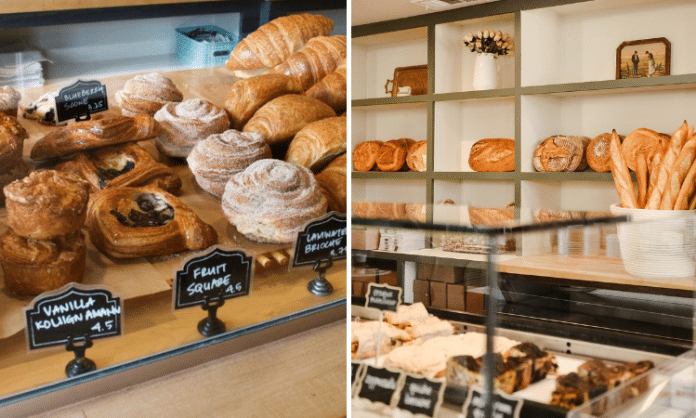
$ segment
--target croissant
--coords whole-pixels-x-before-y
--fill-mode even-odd
[[[274,68],[271,72],[284,74],[298,78],[301,82],[305,91],[318,82],[328,74],[334,71],[337,67],[346,57],[346,37],[342,35],[337,35],[331,37],[321,36],[310,39],[304,47],[292,55],[284,62]]]
[[[169,167],[156,161],[146,150],[136,143],[127,143],[90,151],[77,152],[71,160],[56,165],[56,170],[72,172],[91,184],[91,193],[110,187],[123,186],[141,186],[152,184],[172,193],[176,193],[182,186],[181,178]]]
[[[332,161],[321,171],[315,177],[320,187],[328,202],[328,210],[342,213],[346,213],[347,191],[347,154],[344,153]]]
[[[73,123],[63,128],[53,131],[37,141],[31,151],[30,156],[32,160],[43,160],[70,154],[77,151],[92,149],[127,142],[143,140],[157,135],[159,127],[153,117],[146,114],[140,114],[132,117],[122,116],[108,117]]]
[[[176,197],[154,186],[150,185],[142,187],[118,187],[108,188],[94,194],[90,199],[86,224],[92,244],[99,249],[114,258],[129,258],[172,254],[187,250],[198,250],[206,248],[217,242],[217,234],[214,228],[204,222],[188,207]]]
[[[327,75],[317,83],[308,89],[305,93],[306,95],[320,100],[332,107],[337,113],[346,109],[347,105],[347,68],[345,58],[333,72]]]
[[[244,126],[257,110],[270,100],[285,94],[302,94],[303,90],[300,81],[294,78],[280,74],[266,74],[254,77],[237,81],[228,94],[225,104],[225,109],[228,115],[233,129],[242,130]]]
[[[296,134],[289,146],[285,157],[285,161],[295,163],[306,167],[315,172],[323,167],[336,156],[346,151],[347,137],[347,119],[344,115],[340,117],[332,117],[313,122],[307,125]]]
[[[247,123],[244,127],[243,132],[258,133],[271,145],[292,139],[296,133],[310,123],[324,118],[336,116],[335,112],[326,104],[316,99],[302,95],[290,94],[278,97],[270,101],[261,107]]]
[[[283,62],[292,54],[302,48],[307,41],[316,36],[325,36],[330,34],[334,25],[331,20],[321,15],[298,14],[279,17],[263,25],[243,39],[232,52],[226,64],[227,68],[234,71],[235,76],[245,78],[260,74],[273,67]]]

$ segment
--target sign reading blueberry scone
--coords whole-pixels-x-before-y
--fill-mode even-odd
[[[56,114],[58,122],[76,118],[108,110],[108,104],[106,91],[106,87],[98,81],[95,80],[86,82],[79,79],[76,83],[61,89],[55,98],[56,104]]]
[[[176,276],[174,298],[174,308],[179,309],[203,304],[208,301],[221,299],[225,300],[248,295],[250,290],[250,284],[252,272],[253,259],[240,250],[228,251],[216,247],[211,251],[202,255],[196,256],[186,261],[182,270],[177,271]]]
[[[345,259],[347,255],[347,226],[346,217],[338,214],[335,212],[331,212],[320,219],[310,222],[298,236],[295,247],[293,266],[308,265],[313,264],[319,260],[327,259],[336,260]]]
[[[87,336],[92,340],[120,335],[122,330],[122,313],[121,298],[113,296],[112,291],[96,286],[88,286],[72,283],[55,291],[47,292],[35,298],[25,310],[27,341],[29,349],[33,349],[68,344],[69,340],[76,341],[84,341]]]

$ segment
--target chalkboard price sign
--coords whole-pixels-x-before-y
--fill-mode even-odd
[[[55,99],[56,103],[56,117],[59,122],[72,119],[78,119],[84,116],[108,110],[108,105],[106,87],[98,81],[85,81],[79,80],[75,83],[61,89]]]
[[[385,368],[379,368],[371,366],[367,366],[357,396],[361,398],[369,400],[375,403],[379,402],[386,405],[391,405],[393,396],[403,383],[401,378],[403,372],[390,370]]]
[[[87,334],[91,340],[113,336],[121,335],[122,329],[122,313],[121,298],[113,296],[109,290],[95,286],[88,286],[72,283],[57,290],[39,295],[25,310],[26,330],[29,349],[34,349],[60,345],[67,345],[69,341],[84,341]]]
[[[376,308],[376,309],[396,312],[398,306],[401,302],[401,297],[402,289],[399,287],[395,287],[384,284],[384,285],[369,283],[366,298],[365,306],[368,308]]]
[[[493,397],[493,413],[492,418],[519,418],[523,402],[523,399],[516,399],[500,392],[494,392]],[[485,398],[481,392],[476,388],[470,386],[468,395],[463,407],[464,416],[467,418],[483,418],[485,414]]]
[[[305,227],[304,231],[299,233],[295,246],[293,266],[311,265],[320,260],[327,259],[338,260],[347,258],[347,223],[345,215],[340,215],[335,212],[331,212],[320,219],[311,222]]]
[[[433,381],[424,377],[421,378],[407,375],[403,386],[399,395],[399,399],[397,404],[397,408],[411,412],[413,414],[420,414],[429,417],[435,417],[440,406],[442,404],[445,386],[443,382],[439,382]]]
[[[250,288],[253,260],[242,251],[226,251],[216,246],[211,252],[199,256],[195,256],[187,261],[182,270],[177,271],[174,296],[174,309],[180,309],[198,305],[204,305],[208,301],[221,299],[225,300],[248,295]]]

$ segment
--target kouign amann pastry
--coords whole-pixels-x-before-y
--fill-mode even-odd
[[[347,155],[345,153],[335,159],[330,163],[320,172],[315,176],[318,183],[328,202],[328,210],[342,213],[346,213],[347,201]]]
[[[194,212],[179,199],[155,186],[150,185],[141,187],[115,187],[102,190],[94,194],[90,200],[86,223],[92,244],[100,250],[110,256],[117,258],[129,258],[149,256],[168,255],[188,250],[201,250],[217,243],[217,234],[214,228],[201,220]]]
[[[43,160],[67,155],[79,151],[98,148],[122,143],[138,141],[153,137],[158,133],[159,127],[154,119],[148,115],[137,115],[133,117],[121,116],[108,117],[72,123],[66,127],[55,130],[44,136],[35,143],[30,154],[31,160]]]
[[[154,114],[154,118],[162,128],[159,136],[155,142],[159,151],[166,155],[173,157],[187,157],[194,145],[201,140],[211,135],[221,133],[229,129],[230,123],[226,112],[222,109],[205,100],[196,98],[177,103],[169,102]]]
[[[28,134],[25,129],[21,126],[15,117],[0,114],[0,173],[7,171],[18,163],[22,158],[24,139],[28,138]]]
[[[21,98],[21,93],[9,86],[2,86],[0,89],[0,114],[4,114],[8,116],[17,117],[18,113],[18,105]]]
[[[331,36],[320,36],[310,39],[303,48],[293,54],[284,62],[275,67],[271,72],[283,74],[297,78],[301,81],[303,90],[307,90],[317,83],[323,78],[335,70],[338,66],[346,57],[347,41],[345,36],[341,35]]]
[[[274,98],[287,94],[302,94],[303,90],[300,81],[293,77],[280,74],[264,74],[262,75],[237,81],[233,85],[227,97],[225,104],[225,109],[227,112],[233,129],[242,130],[244,126],[257,110]]]
[[[243,128],[243,132],[251,132],[260,134],[270,145],[290,140],[303,128],[309,123],[330,117],[335,117],[336,115],[333,109],[325,103],[311,97],[294,94],[288,94],[273,99],[261,107],[252,117]]]
[[[327,202],[310,170],[301,166],[274,159],[264,159],[253,163],[243,171],[231,177],[226,185],[222,200],[222,209],[229,222],[236,226],[237,230],[249,238],[261,242],[284,243],[294,242],[298,234],[305,223],[324,214],[327,208]]]
[[[231,129],[219,134],[214,134],[197,143],[187,158],[188,164],[199,186],[208,192],[218,197],[222,196],[227,181],[235,174],[242,171],[257,160],[271,158],[271,151],[269,146],[259,134],[241,132]]]
[[[18,236],[37,239],[50,239],[69,234],[80,229],[84,223],[89,195],[90,184],[73,174],[52,170],[38,170],[31,173],[23,179],[11,183],[3,188],[6,199],[7,217],[8,224]]]
[[[315,172],[322,168],[330,161],[338,155],[346,152],[347,136],[347,118],[344,116],[327,118],[314,122],[308,124],[298,132],[290,143],[285,157],[285,161],[298,164],[306,167]]]
[[[226,63],[226,67],[233,71],[236,77],[245,78],[258,75],[288,59],[290,55],[302,48],[307,41],[316,36],[328,36],[335,26],[331,20],[321,15],[296,14],[277,18],[263,25],[240,41],[234,49]]]
[[[171,79],[158,73],[154,72],[136,76],[126,82],[122,90],[118,90],[115,94],[116,104],[121,107],[122,115],[131,116],[142,113],[153,115],[163,106],[169,102],[182,102],[183,96]]]
[[[16,234],[10,229],[0,236],[0,264],[3,270],[5,287],[13,294],[25,296],[33,296],[41,293],[59,288],[71,282],[81,282],[84,276],[86,260],[86,249],[85,238],[81,230],[50,240],[45,240],[22,237]]]
[[[169,167],[156,161],[146,150],[136,143],[126,143],[90,151],[79,152],[74,155],[71,160],[56,165],[57,170],[74,173],[90,183],[92,193],[109,187],[124,186],[142,186],[150,184],[155,185],[171,193],[176,193],[182,186],[181,178]]]
[[[8,167],[3,170],[0,174],[0,188],[3,188],[7,185],[15,181],[23,178],[27,176],[31,170],[31,166],[23,160],[18,160],[15,164]],[[0,193],[0,207],[4,207],[5,203],[5,197],[4,193]]]

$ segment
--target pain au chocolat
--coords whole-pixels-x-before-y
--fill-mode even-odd
[[[92,242],[98,249],[115,258],[128,258],[174,254],[187,250],[198,250],[206,248],[217,242],[217,234],[213,227],[204,222],[188,207],[175,196],[151,185],[140,187],[118,187],[108,188],[91,195],[86,224]]]

